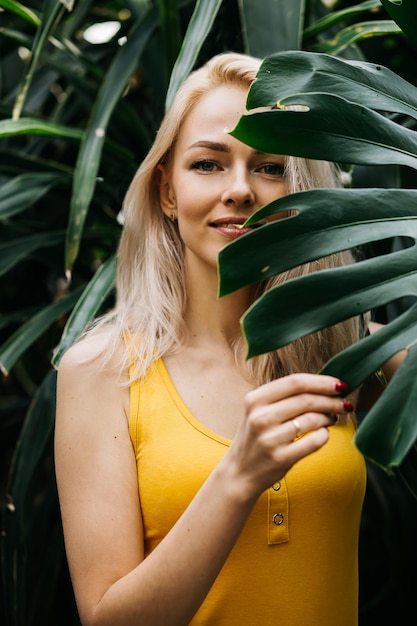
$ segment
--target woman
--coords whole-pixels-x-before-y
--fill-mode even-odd
[[[214,625],[354,626],[357,622],[357,549],[360,515],[366,480],[364,462],[354,445],[354,397],[342,399],[347,390],[343,380],[316,374],[322,363],[358,338],[358,320],[345,322],[274,353],[247,362],[238,319],[258,295],[274,281],[217,299],[217,256],[222,247],[241,234],[244,220],[261,206],[286,193],[314,186],[335,186],[335,177],[331,165],[260,153],[227,134],[245,110],[246,95],[260,61],[237,53],[217,56],[186,80],[163,122],[153,146],[132,183],[124,204],[124,229],[119,248],[116,307],[67,352],[59,366],[56,434],[56,469],[68,559],[81,620],[84,625]],[[352,262],[346,253],[322,260],[322,267]],[[278,281],[318,267],[314,264],[280,276]]]

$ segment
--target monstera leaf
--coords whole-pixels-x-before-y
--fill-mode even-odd
[[[417,43],[417,3],[413,0],[380,0],[382,4],[392,18],[398,25],[404,34],[413,41]]]
[[[226,246],[219,258],[220,296],[279,273],[285,270],[345,249],[398,236],[408,241],[409,247],[345,267],[323,270],[291,280],[266,292],[245,313],[242,323],[250,357],[279,348],[300,337],[405,296],[417,297],[417,189],[315,189],[288,195],[260,209],[248,220],[248,224],[258,222],[268,216],[291,210],[293,215],[263,225]],[[334,161],[341,164],[394,164],[417,168],[417,133],[411,129],[417,118],[417,89],[384,67],[368,63],[337,59],[324,54],[290,51],[266,58],[246,101],[249,114],[242,117],[231,134],[260,151]],[[391,356],[403,348],[408,350],[407,357],[380,398],[357,429],[356,443],[364,455],[388,471],[401,463],[417,438],[417,424],[413,408],[417,393],[417,350],[412,349],[417,339],[417,304],[374,335],[364,338],[329,361],[321,371],[344,378],[351,389],[357,388]]]

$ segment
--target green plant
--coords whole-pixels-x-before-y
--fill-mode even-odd
[[[265,59],[248,97],[247,108],[264,110],[243,117],[231,134],[258,150],[354,164],[392,164],[417,168],[417,133],[403,123],[417,120],[417,89],[383,66],[339,59],[320,53],[298,51],[282,53]],[[252,223],[283,210],[295,209],[298,214],[290,219],[273,222],[226,247],[220,254],[220,294],[224,295],[249,283],[257,282],[287,269],[341,250],[396,236],[416,240],[416,190],[340,189],[336,190],[315,190],[287,196],[259,210],[247,222]],[[251,357],[284,346],[297,338],[394,300],[417,295],[417,268],[413,246],[342,268],[319,272],[290,281],[264,294],[244,315],[242,324]],[[387,470],[399,466],[417,438],[417,424],[412,409],[416,399],[417,362],[416,339],[417,306],[415,305],[376,334],[363,339],[332,359],[322,371],[345,379],[351,389],[356,389],[396,352],[407,349],[406,360],[358,429],[355,441],[364,455]],[[409,19],[417,17],[416,6],[405,0],[401,6]],[[246,258],[255,259],[250,265],[241,262]]]

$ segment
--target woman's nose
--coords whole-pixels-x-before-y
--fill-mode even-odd
[[[250,175],[246,172],[239,171],[235,172],[231,172],[226,186],[222,194],[221,200],[226,205],[231,205],[240,206],[238,205],[250,206],[254,204],[255,200],[255,194],[250,181]]]

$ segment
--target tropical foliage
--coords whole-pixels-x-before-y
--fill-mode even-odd
[[[78,621],[67,572],[53,470],[52,444],[55,400],[55,369],[61,356],[91,318],[112,304],[115,251],[121,228],[119,212],[123,196],[132,175],[151,144],[165,109],[188,72],[213,54],[231,48],[264,57],[280,51],[299,50],[330,55],[300,56],[299,73],[292,75],[291,52],[268,61],[281,64],[278,72],[291,70],[287,91],[267,81],[260,101],[266,106],[289,103],[301,90],[311,113],[341,100],[358,133],[342,145],[330,138],[347,123],[327,129],[328,158],[347,163],[388,163],[374,168],[357,164],[353,171],[353,187],[382,187],[380,173],[394,190],[346,190],[353,208],[333,223],[331,246],[341,249],[347,236],[353,245],[366,244],[369,258],[387,250],[386,237],[412,237],[413,206],[415,158],[414,137],[415,106],[413,65],[409,61],[415,53],[413,1],[326,2],[319,0],[129,0],[78,1],[38,0],[22,3],[11,0],[0,0],[2,23],[0,33],[0,365],[2,371],[0,407],[0,439],[3,483],[1,548],[2,592],[1,622],[8,626],[75,625]],[[405,623],[413,599],[409,587],[416,570],[416,551],[401,543],[409,537],[416,508],[402,482],[371,465],[368,503],[364,511],[362,560],[365,583],[362,589],[362,620],[390,613],[384,602],[387,592],[397,599],[393,623]],[[390,351],[412,342],[412,310],[403,296],[413,294],[411,274],[415,269],[409,247],[399,252],[406,259],[390,280],[384,258],[365,261],[376,266],[375,283],[364,284],[360,310],[377,307],[378,316],[389,318],[386,336],[380,346],[365,346],[375,361],[354,354],[342,357],[344,373],[348,357],[363,365],[352,367],[358,382]],[[284,237],[294,237],[312,257],[322,248],[335,200],[307,194],[295,200],[299,214]],[[306,58],[364,73],[364,84],[355,75],[353,96],[349,75],[332,84],[327,101],[308,94],[318,89],[305,84],[306,77],[318,75],[300,63]],[[401,73],[401,78],[382,70],[375,84],[376,103],[370,100],[369,66],[361,64],[365,58]],[[334,320],[339,307],[317,300],[317,314],[307,316],[308,329],[323,322],[323,310],[329,311],[326,323]],[[412,418],[406,425],[399,461],[414,441]],[[417,471],[408,454],[399,467],[409,483]],[[388,301],[394,285],[406,315],[396,322],[398,311]],[[361,161],[353,149],[366,127],[370,134]],[[386,507],[395,507],[395,523],[403,530],[396,544],[390,540],[393,520]],[[382,132],[388,132],[383,162],[381,146],[371,159],[369,153]],[[308,220],[318,202],[321,218],[313,223],[319,238],[318,249]],[[311,149],[312,142],[301,141],[285,143],[286,151]],[[345,288],[342,294],[347,309],[358,295]],[[257,266],[239,262],[239,271],[255,272],[269,263]],[[371,216],[376,201],[387,213]],[[273,111],[274,120],[288,116],[288,110]],[[355,120],[363,114],[370,122],[358,127]],[[266,236],[269,249],[273,246],[277,232]],[[294,135],[301,115],[293,111]],[[385,511],[387,526],[379,527],[381,511]],[[341,58],[356,62],[341,66]],[[258,245],[249,258],[257,259]],[[301,262],[288,256],[287,263]],[[255,320],[253,337],[260,326]],[[371,227],[364,231],[365,218]],[[263,342],[261,350],[272,347]]]
[[[405,116],[415,124],[417,120],[417,89],[380,65],[339,59],[309,52],[288,52],[267,58],[249,95],[247,108],[266,110],[243,117],[232,134],[259,150],[349,163],[396,164],[417,168],[417,133],[391,116]],[[278,200],[254,214],[248,223],[285,211],[297,209],[299,215],[287,221],[277,221],[257,230],[223,250],[221,267],[229,271],[221,271],[221,291],[227,293],[250,282],[256,282],[284,270],[338,251],[394,236],[414,239],[417,223],[416,190],[343,189],[339,190],[315,190]],[[326,272],[319,272],[288,282],[264,295],[244,316],[243,325],[249,344],[249,356],[276,349],[303,335],[400,298],[417,295],[417,265],[413,246],[346,267]],[[417,437],[417,422],[411,409],[417,392],[416,361],[417,306],[415,305],[380,333],[364,339],[336,357],[324,370],[342,377],[355,390],[395,353],[407,347],[408,357],[358,430],[356,439],[365,455],[386,468],[399,465]],[[249,266],[241,263],[246,257],[255,259]]]

